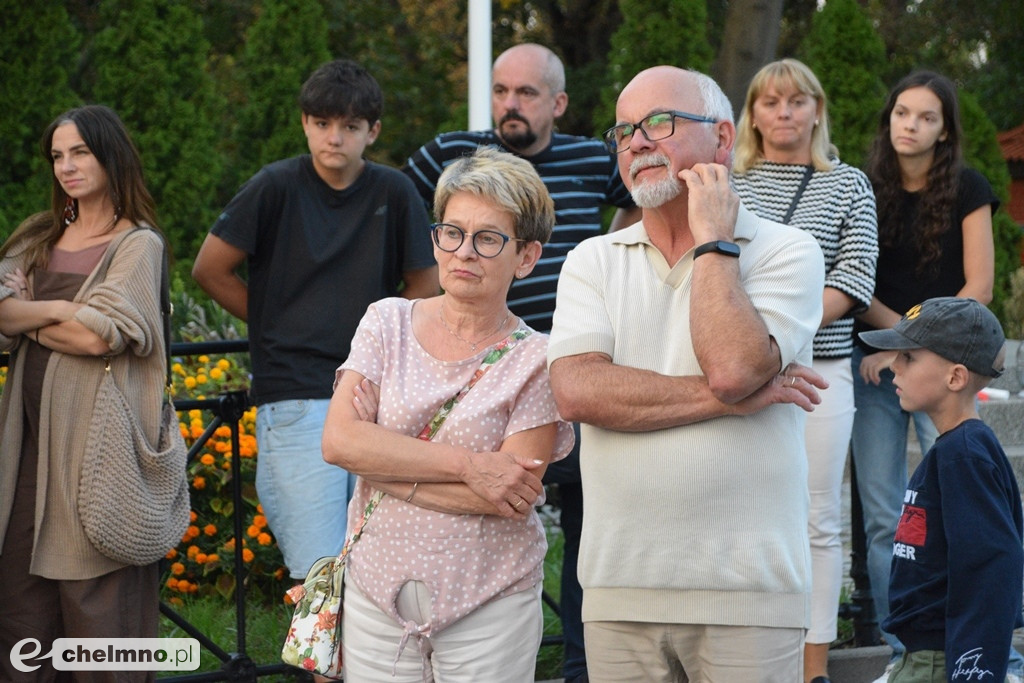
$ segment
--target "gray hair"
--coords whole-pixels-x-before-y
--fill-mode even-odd
[[[435,220],[442,222],[448,202],[457,193],[469,193],[491,202],[501,209],[512,214],[515,237],[524,240],[546,242],[550,238],[555,220],[554,205],[545,185],[533,165],[525,159],[491,146],[480,147],[470,156],[461,157],[445,169],[438,181],[434,201]]]

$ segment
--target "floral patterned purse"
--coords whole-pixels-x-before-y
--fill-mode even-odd
[[[364,509],[362,518],[338,556],[327,556],[316,561],[309,571],[303,584],[292,587],[286,593],[296,606],[282,650],[282,660],[286,663],[326,677],[339,679],[343,677],[342,614],[345,562],[352,546],[360,537],[370,516],[386,494],[378,490],[372,496]],[[492,348],[470,380],[456,396],[446,401],[418,435],[420,439],[431,440],[452,410],[492,365],[502,358],[520,341],[532,332],[528,329],[517,329],[507,338]]]

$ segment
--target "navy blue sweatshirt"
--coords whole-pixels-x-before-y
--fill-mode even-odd
[[[1013,629],[1022,626],[1022,581],[1024,577],[1024,559],[1021,496],[1011,467],[992,430],[979,419],[971,419],[940,436],[911,477],[895,537],[889,591],[890,615],[881,626],[902,640],[908,651],[927,650],[945,651],[948,681],[1004,681]]]

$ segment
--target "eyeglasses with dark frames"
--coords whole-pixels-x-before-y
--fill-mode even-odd
[[[514,238],[494,230],[481,230],[474,233],[469,233],[457,226],[445,223],[436,223],[431,225],[433,239],[436,245],[442,250],[449,253],[457,251],[462,245],[467,236],[471,236],[471,243],[476,253],[483,258],[493,258],[498,256],[509,241],[526,242],[531,240]]]
[[[603,135],[604,141],[610,151],[617,154],[628,150],[630,141],[638,129],[648,141],[652,142],[666,138],[674,134],[676,118],[702,123],[717,123],[717,120],[709,117],[676,110],[670,110],[651,114],[639,122],[631,124],[620,124],[606,130]]]

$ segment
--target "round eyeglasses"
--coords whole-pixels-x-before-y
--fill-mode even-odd
[[[467,235],[471,235],[471,244],[478,255],[485,258],[493,258],[499,255],[508,241],[526,242],[530,240],[514,238],[494,230],[481,230],[474,233],[468,233],[460,227],[445,223],[436,223],[431,225],[434,242],[440,249],[446,252],[455,252],[461,247]]]
[[[669,137],[674,134],[676,118],[702,123],[717,123],[716,119],[700,115],[674,110],[651,114],[639,122],[631,124],[627,123],[614,126],[604,132],[603,138],[609,150],[614,153],[621,153],[629,149],[629,144],[635,132],[639,130],[648,141],[652,142]]]

